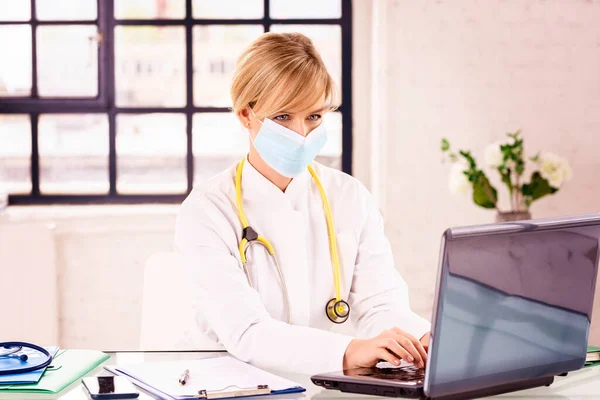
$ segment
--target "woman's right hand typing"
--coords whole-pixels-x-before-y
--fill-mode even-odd
[[[420,341],[411,335],[397,328],[384,331],[379,335],[370,339],[353,339],[348,346],[344,355],[343,368],[346,369],[375,366],[379,362],[383,360],[395,365],[399,365],[401,359],[413,364],[418,368],[424,368],[427,358],[427,353]]]

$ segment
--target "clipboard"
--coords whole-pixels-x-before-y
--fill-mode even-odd
[[[199,390],[197,395],[191,395],[189,396],[183,395],[182,398],[187,399],[215,399],[230,398],[251,396],[266,395],[271,394],[271,390],[268,385],[259,385],[254,388],[251,387],[247,388],[240,388],[234,385],[232,385],[220,390]],[[226,390],[230,388],[238,388],[235,390]]]
[[[304,392],[306,389],[296,383],[262,370],[229,356],[221,356],[209,358],[190,360],[183,360],[122,365],[112,365],[103,367],[109,372],[129,378],[135,385],[161,399],[167,400],[216,399],[235,398],[249,396],[262,396]],[[177,382],[183,370],[190,370],[190,379],[183,387]]]

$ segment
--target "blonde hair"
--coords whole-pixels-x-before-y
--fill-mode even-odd
[[[249,105],[257,116],[269,116],[282,111],[303,111],[325,96],[325,105],[330,112],[337,107],[337,93],[335,85],[311,39],[300,33],[276,33],[270,32],[264,34],[253,42],[242,54],[237,61],[236,69],[231,88],[231,96],[235,113]]]

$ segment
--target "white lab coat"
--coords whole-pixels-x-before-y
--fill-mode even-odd
[[[332,332],[336,326],[326,317],[325,304],[335,295],[328,237],[322,201],[317,186],[307,170],[293,180],[284,193],[246,162],[242,177],[243,205],[250,225],[273,244],[289,291],[292,325],[287,324],[283,293],[278,282],[276,269],[266,251],[256,243],[248,251],[248,265],[252,274],[254,289],[249,286],[243,270],[238,250],[242,229],[235,206],[234,166],[193,190],[181,207],[176,226],[175,248],[184,258],[196,299],[197,319],[196,334],[208,336],[219,342],[233,355],[258,367],[309,374],[341,370],[345,351],[353,336]],[[374,337],[384,330],[397,326],[418,338],[429,332],[430,324],[412,312],[409,306],[407,286],[395,268],[389,243],[385,236],[381,216],[369,192],[355,178],[314,162],[314,167],[322,182],[331,206],[341,265],[341,296],[352,306],[350,315],[358,337]]]

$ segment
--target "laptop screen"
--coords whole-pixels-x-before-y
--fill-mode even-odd
[[[598,266],[600,226],[542,229],[529,223],[515,223],[518,229],[501,233],[447,234],[439,284],[439,295],[429,363],[425,383],[428,396],[436,396],[485,388],[519,380],[552,375],[580,368],[584,362]]]

